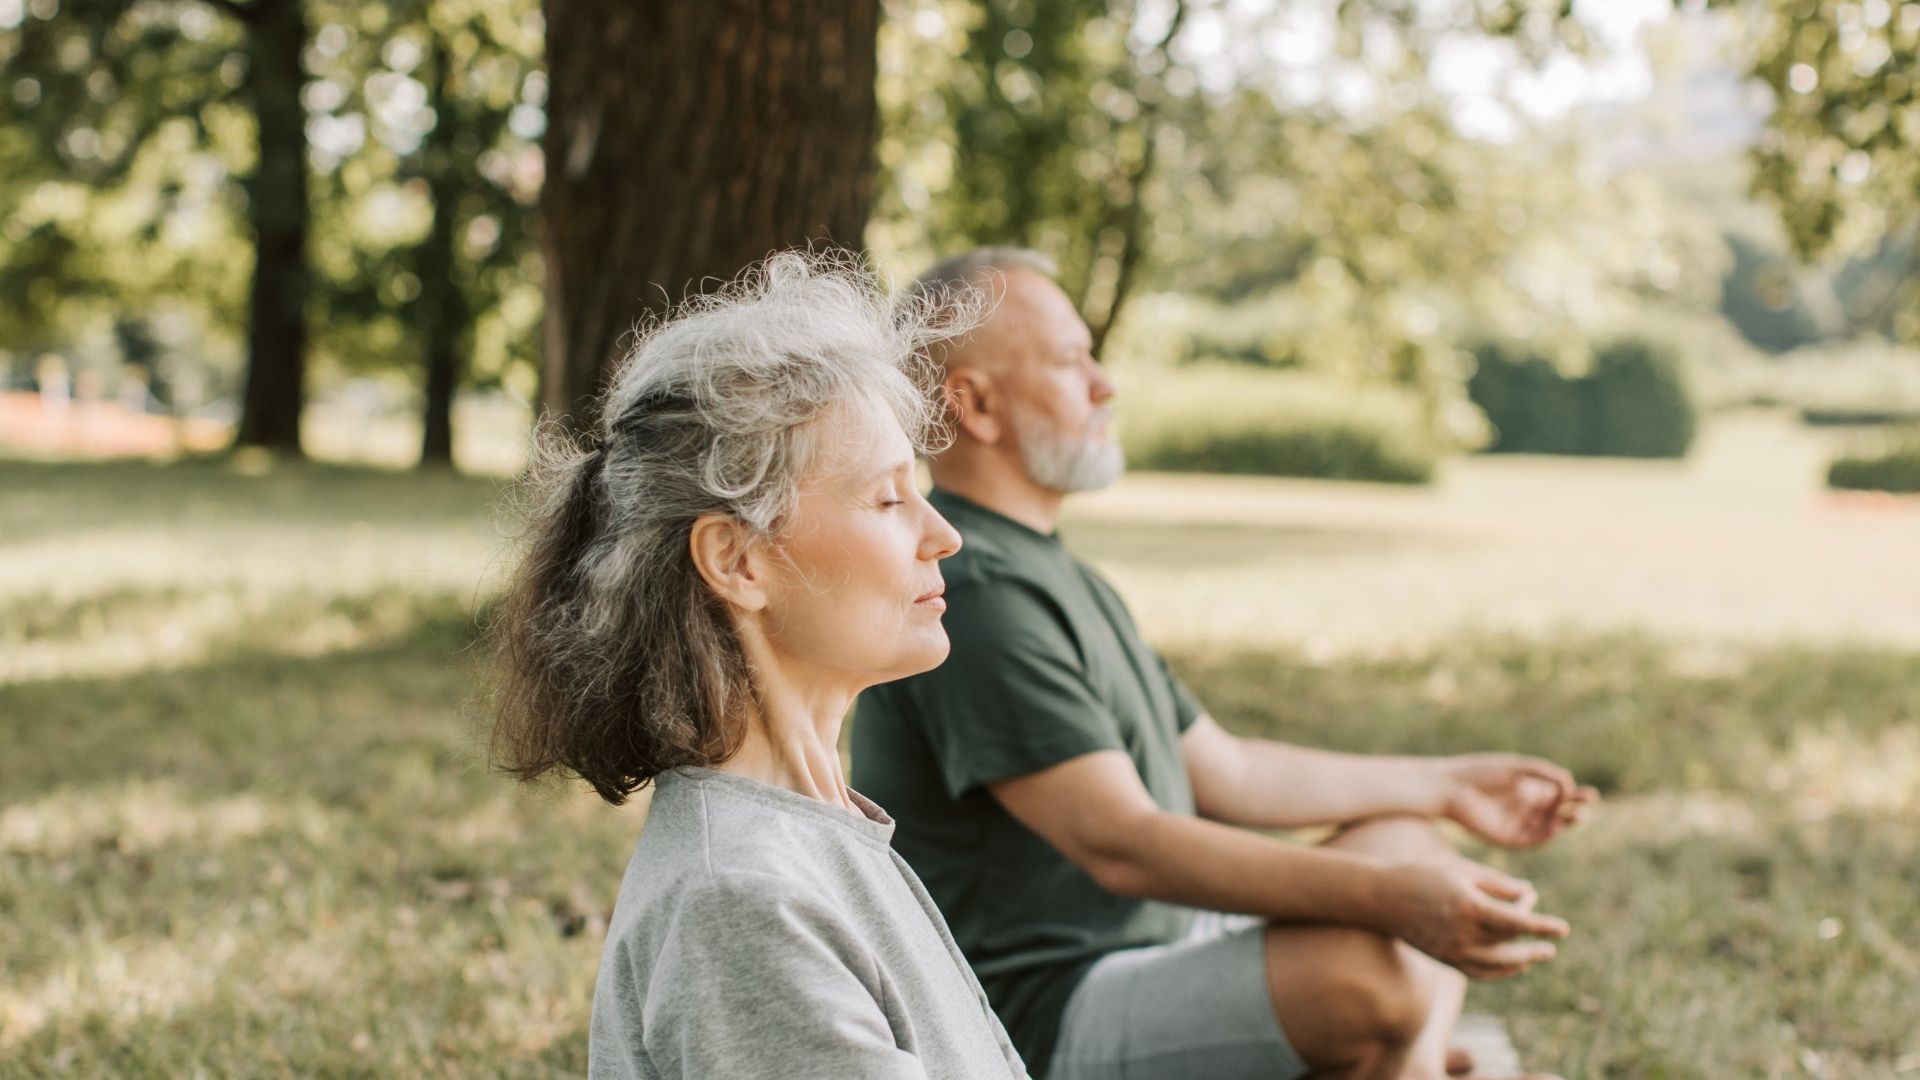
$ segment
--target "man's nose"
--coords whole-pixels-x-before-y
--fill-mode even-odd
[[[1105,369],[1096,363],[1093,368],[1090,384],[1090,391],[1092,399],[1095,404],[1103,404],[1117,395],[1117,388]]]

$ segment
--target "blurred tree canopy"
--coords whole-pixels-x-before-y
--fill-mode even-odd
[[[1156,288],[1263,310],[1292,326],[1267,357],[1416,387],[1432,402],[1435,424],[1471,438],[1471,408],[1459,408],[1472,358],[1457,343],[1468,327],[1559,338],[1572,351],[1609,296],[1639,292],[1712,303],[1723,259],[1719,238],[1676,223],[1648,184],[1593,176],[1575,146],[1547,135],[1502,145],[1463,136],[1433,82],[1433,54],[1444,42],[1466,38],[1499,42],[1524,60],[1588,47],[1570,4],[1492,1],[1445,6],[1388,0],[1352,0],[1261,9],[1197,0],[890,0],[882,50],[883,186],[871,237],[884,255],[923,260],[935,252],[990,242],[1038,247],[1060,263],[1062,281],[1103,343],[1132,290]]]
[[[316,177],[314,264],[317,280],[313,308],[322,353],[345,370],[378,370],[403,357],[417,364],[423,388],[423,463],[451,463],[451,408],[456,387],[497,385],[535,361],[541,265],[531,239],[543,164],[537,144],[545,126],[546,77],[541,66],[542,23],[530,3],[484,3],[479,0],[410,0],[390,5],[360,5],[321,27],[308,54],[310,80],[302,93],[308,111],[309,159]]]
[[[1891,0],[1758,0],[1734,5],[1751,19],[1751,74],[1772,90],[1773,102],[1765,134],[1754,153],[1756,189],[1775,202],[1796,250],[1808,260],[1830,253],[1865,256],[1851,285],[1878,292],[1877,300],[1856,303],[1848,314],[1857,323],[1883,326],[1901,338],[1920,341],[1920,103],[1920,3]]]
[[[310,339],[328,360],[346,369],[417,365],[426,386],[426,461],[445,461],[450,447],[448,413],[463,354],[478,351],[483,377],[500,378],[513,354],[524,355],[539,309],[523,239],[539,179],[540,27],[528,4],[253,0],[37,0],[0,8],[0,77],[16,104],[15,121],[0,128],[0,175],[8,209],[0,226],[0,279],[12,284],[0,309],[9,341],[31,348],[82,335],[88,321],[158,322],[166,342],[206,350],[245,323],[245,386],[237,442],[297,454]]]
[[[1507,142],[1464,135],[1435,76],[1435,55],[1451,41],[1492,42],[1521,60],[1577,54],[1592,43],[1564,0],[1324,0],[1267,7],[1216,0],[865,0],[860,5],[518,0],[0,0],[0,88],[13,107],[0,131],[0,343],[15,357],[76,348],[199,372],[207,386],[180,399],[242,398],[241,441],[294,449],[308,354],[324,374],[377,373],[419,388],[425,463],[451,457],[451,402],[460,387],[506,387],[560,416],[583,416],[622,334],[640,318],[788,243],[864,244],[893,263],[983,243],[1021,243],[1050,253],[1102,345],[1187,337],[1173,352],[1306,367],[1418,389],[1437,429],[1467,435],[1463,388],[1475,339],[1520,337],[1578,369],[1592,339],[1651,308],[1724,309],[1780,348],[1859,326],[1920,335],[1913,288],[1920,227],[1920,114],[1914,86],[1920,3],[1753,0],[1755,74],[1776,92],[1757,183],[1779,203],[1800,251],[1854,254],[1822,296],[1785,295],[1778,268],[1645,174],[1598,171],[1572,134],[1531,127]],[[1186,298],[1185,315],[1141,299],[1169,293]]]

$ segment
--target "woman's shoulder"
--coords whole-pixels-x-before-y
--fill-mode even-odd
[[[764,845],[733,845],[732,856],[714,861],[668,863],[647,858],[644,850],[637,853],[609,925],[608,947],[626,954],[628,961],[650,968],[668,955],[716,957],[740,949],[764,949],[779,942],[825,949],[849,961],[866,952],[856,917],[811,873]]]
[[[707,771],[677,770],[660,778],[642,835],[622,887],[616,914],[655,921],[671,912],[673,918],[684,917],[685,906],[695,902],[759,912],[807,910],[816,914],[838,910],[849,888],[856,888],[864,860],[886,860],[886,831],[869,823],[834,820],[846,812],[737,778]]]

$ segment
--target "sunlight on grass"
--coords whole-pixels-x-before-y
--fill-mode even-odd
[[[1110,575],[1156,640],[1182,647],[1299,647],[1322,657],[1420,651],[1461,635],[1519,635],[1548,638],[1634,631],[1683,642],[1770,645],[1815,641],[1920,647],[1920,574],[1912,571],[1920,543],[1920,498],[1864,506],[1833,499],[1816,479],[1832,441],[1771,415],[1724,420],[1685,463],[1505,458],[1452,461],[1433,490],[1236,477],[1142,475],[1071,503],[1061,532]]]
[[[1797,488],[1792,467],[1755,480],[1708,449],[1682,467],[1463,462],[1429,491],[1213,477],[1137,477],[1077,508],[1063,531],[1119,582],[1147,631],[1225,726],[1333,749],[1435,753],[1499,747],[1555,757],[1607,791],[1600,816],[1564,842],[1530,854],[1474,852],[1528,878],[1576,930],[1553,964],[1513,983],[1476,988],[1468,1007],[1507,1017],[1528,1061],[1573,1077],[1894,1076],[1920,1068],[1912,1011],[1920,976],[1920,611],[1920,514],[1859,513]],[[580,1075],[599,944],[646,802],[616,812],[571,785],[523,793],[484,766],[474,616],[506,561],[497,482],[270,464],[260,477],[213,465],[0,465],[0,997],[0,1072],[66,1075]]]
[[[329,832],[328,813],[310,800],[277,799],[270,802],[251,792],[198,802],[184,797],[178,781],[133,781],[114,791],[63,789],[50,796],[0,807],[0,852],[56,857],[108,850],[120,855],[155,851],[187,837],[197,845],[216,849],[237,841],[254,839],[269,831],[295,832],[316,843]]]

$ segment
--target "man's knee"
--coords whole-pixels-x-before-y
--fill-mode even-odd
[[[1403,815],[1391,815],[1348,824],[1327,841],[1327,846],[1389,858],[1411,860],[1439,857],[1452,854],[1455,850],[1445,837],[1427,819]]]
[[[1280,1021],[1311,1064],[1325,1069],[1379,1053],[1402,1050],[1416,1041],[1435,1008],[1435,992],[1408,947],[1388,937],[1356,928],[1320,928],[1311,932],[1317,937],[1313,969],[1291,987],[1296,1013],[1290,1016],[1281,993],[1274,994]],[[1299,934],[1299,928],[1277,928],[1269,934]]]
[[[1354,956],[1351,979],[1343,991],[1352,996],[1363,1023],[1364,1034],[1376,1041],[1398,1047],[1412,1044],[1424,1027],[1434,1005],[1431,989],[1422,977],[1406,946],[1381,934],[1360,931],[1351,949]]]

